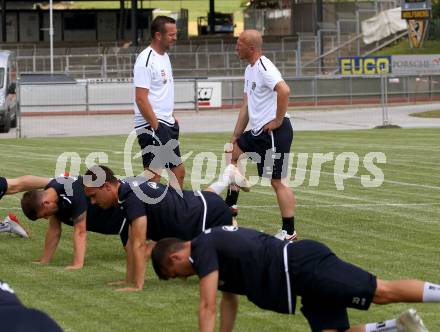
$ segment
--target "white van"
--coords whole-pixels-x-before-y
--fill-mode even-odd
[[[8,133],[11,127],[16,127],[17,123],[17,109],[16,86],[16,81],[17,75],[15,58],[13,52],[0,50],[0,133]]]

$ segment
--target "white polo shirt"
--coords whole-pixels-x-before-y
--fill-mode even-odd
[[[133,80],[135,87],[145,88],[149,90],[148,99],[157,118],[174,125],[173,111],[174,103],[174,84],[171,65],[169,57],[167,53],[161,55],[149,46],[138,55],[133,72],[134,77]],[[139,127],[148,123],[140,111],[135,101],[134,103],[135,117],[135,127]]]
[[[280,72],[270,60],[264,56],[261,56],[253,66],[249,64],[245,71],[245,76],[244,91],[247,95],[248,103],[248,109],[249,121],[251,129],[256,131],[263,127],[266,124],[276,118],[277,102],[277,94],[274,90],[276,84],[283,80]]]

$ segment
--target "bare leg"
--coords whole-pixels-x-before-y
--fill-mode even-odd
[[[181,189],[183,186],[184,179],[185,175],[185,169],[183,164],[181,164],[169,170],[174,173],[175,180],[172,176],[169,181],[172,187],[177,189]],[[144,176],[150,181],[159,183],[161,178],[162,169],[158,169],[146,168],[144,170]]]
[[[295,197],[293,191],[288,187],[284,185],[280,179],[272,179],[271,184],[274,189],[276,194],[279,207],[281,212],[281,216],[286,218],[294,216],[295,212],[295,204],[296,206]]]
[[[184,164],[182,163],[176,167],[169,169],[173,172],[178,183],[175,183],[175,181],[170,180],[170,185],[177,189],[183,189],[184,178],[185,176],[185,171]]]
[[[410,303],[419,302],[419,303],[423,301],[423,296],[424,286],[425,282],[420,280],[408,280],[386,281],[377,278],[377,286],[374,298],[373,299],[373,303],[378,304],[386,304],[399,302],[403,302]]]
[[[159,183],[160,181],[161,176],[160,175],[162,170],[146,168],[144,168],[144,176],[150,181]]]

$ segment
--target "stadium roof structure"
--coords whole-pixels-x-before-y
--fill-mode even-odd
[[[3,42],[7,41],[6,40],[6,11],[9,6],[13,5],[15,9],[18,6],[22,6],[22,8],[26,8],[26,6],[31,6],[38,4],[43,4],[47,5],[49,2],[49,0],[42,1],[28,0],[0,0],[1,14],[1,27]],[[131,3],[131,9],[132,22],[134,22],[132,30],[133,34],[133,40],[136,46],[137,42],[136,33],[138,25],[136,12],[138,7],[138,0],[97,0],[98,1],[108,1],[119,2],[121,8],[124,8],[127,1]],[[215,6],[215,0],[198,0],[201,1],[209,1],[209,6],[208,23],[210,26],[210,31],[214,31],[215,22],[214,18]],[[96,1],[96,0],[80,0],[75,2],[81,2]],[[161,1],[176,1],[176,2],[181,0],[158,0]],[[64,1],[53,1],[59,3]],[[76,1],[69,1],[74,2]]]

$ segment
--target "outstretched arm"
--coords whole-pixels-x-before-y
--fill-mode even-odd
[[[11,179],[7,179],[8,187],[7,194],[14,194],[19,192],[28,191],[45,187],[49,183],[50,179],[31,175],[27,175]]]
[[[220,332],[229,332],[233,330],[234,325],[238,308],[238,295],[232,293],[226,292],[222,292],[221,309],[221,313]]]
[[[132,234],[131,236],[132,229],[131,225],[130,227],[129,225],[129,237],[125,248],[126,250],[126,270],[125,285],[129,285],[133,283],[133,258],[132,241],[129,239],[132,239]]]
[[[42,257],[36,262],[38,263],[46,264],[51,261],[55,252],[61,236],[61,222],[54,216],[50,216],[48,223],[48,227],[45,238],[44,249]]]
[[[214,331],[215,327],[216,311],[216,297],[218,282],[218,276],[219,278],[218,270],[217,270],[210,273],[204,277],[200,279],[199,286],[200,292],[199,315],[199,330],[202,332],[210,332]]]
[[[74,255],[72,264],[66,267],[66,269],[81,269],[84,265],[86,250],[86,242],[87,238],[86,225],[87,212],[85,212],[79,216],[74,223],[73,241],[74,249]]]
[[[126,283],[133,281],[134,287],[119,288],[118,291],[138,291],[143,289],[145,275],[146,255],[146,243],[147,221],[147,216],[142,216],[132,221],[130,228],[130,232],[127,247],[127,272]]]

